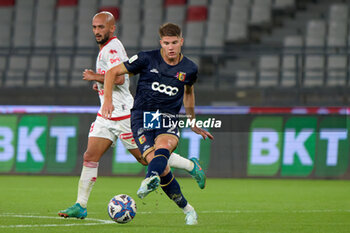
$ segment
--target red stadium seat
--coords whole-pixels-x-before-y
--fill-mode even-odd
[[[15,0],[0,0],[0,7],[12,6],[15,5]]]
[[[116,21],[118,20],[120,15],[119,10],[119,8],[117,7],[102,7],[98,10],[100,11],[98,12],[107,11],[113,14],[114,17]]]
[[[57,6],[61,7],[62,6],[76,6],[78,4],[78,0],[58,0],[57,2]]]
[[[165,6],[174,5],[184,5],[186,4],[186,0],[166,0],[165,2]]]
[[[203,21],[207,20],[208,15],[208,11],[206,6],[189,6],[187,10],[187,21]]]

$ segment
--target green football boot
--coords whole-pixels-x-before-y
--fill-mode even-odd
[[[81,206],[79,203],[76,203],[76,204],[70,207],[65,210],[60,211],[59,210],[58,215],[65,218],[70,217],[74,217],[80,219],[84,219],[87,215],[87,209],[82,207]]]
[[[189,159],[194,163],[194,167],[192,171],[189,172],[191,176],[195,179],[200,189],[204,189],[206,184],[206,176],[203,169],[202,168],[199,163],[198,159],[194,158]]]

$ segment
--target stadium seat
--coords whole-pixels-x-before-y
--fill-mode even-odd
[[[34,0],[17,0],[16,2],[15,9],[16,11],[14,24],[13,45],[16,47],[27,47],[32,45],[33,37],[33,16]]]
[[[147,7],[143,8],[143,20],[142,22],[145,27],[148,24],[155,24],[159,27],[162,23],[163,19],[163,9],[164,8],[155,6],[153,7]]]
[[[132,22],[130,23],[125,23],[121,24],[120,36],[119,36],[125,48],[127,49],[130,47],[134,48],[138,48],[140,42],[139,42],[141,30],[141,26],[139,22],[135,23],[136,22]]]
[[[79,1],[78,8],[78,22],[77,39],[76,41],[77,47],[82,47],[86,48],[87,47],[94,48],[96,45],[94,36],[92,32],[91,24],[91,20],[92,18],[96,13],[98,9],[97,0],[87,0],[83,1]]]
[[[130,8],[135,7],[140,7],[141,5],[141,0],[126,0],[126,1],[124,0],[122,3],[122,7],[126,7]]]
[[[215,22],[208,22],[207,25],[207,33],[205,39],[205,47],[220,47],[220,48],[224,46],[225,36],[225,24],[218,24]]]
[[[208,4],[208,0],[187,0],[187,5],[190,6],[207,6]]]
[[[237,87],[244,87],[255,86],[256,80],[256,73],[255,71],[247,70],[238,70],[236,73],[236,83],[235,83]]]
[[[307,55],[305,59],[305,66],[304,81],[303,85],[306,87],[321,86],[323,85],[324,73],[324,69],[325,65],[324,60],[325,60],[323,55]]]
[[[38,55],[33,55],[35,56],[31,56],[30,61],[26,86],[30,87],[45,86],[46,84],[46,79],[48,78],[49,74],[48,72],[49,68],[49,64],[50,60],[49,56],[45,55],[42,56]]]
[[[327,68],[327,72],[328,76],[327,81],[327,86],[338,86],[342,87],[346,85],[347,67],[348,67],[347,62],[348,64],[346,55],[331,55],[328,57]]]
[[[78,0],[57,0],[57,6],[60,7],[75,6],[78,4]]]
[[[325,45],[326,31],[326,24],[324,20],[311,20],[307,23],[306,40],[306,45],[307,47],[311,47],[315,46],[317,47],[321,47]]]
[[[284,55],[282,58],[282,63],[281,82],[281,86],[285,87],[289,87],[296,86],[297,82],[297,68],[301,68],[301,66],[297,65],[302,63],[299,61],[297,56],[293,55]]]
[[[120,4],[120,0],[100,0],[100,7],[118,7]]]
[[[250,7],[252,3],[252,0],[233,0],[233,5],[246,7]]]
[[[9,67],[7,71],[5,85],[7,87],[15,87],[22,86],[24,85],[24,81],[28,65],[28,57],[26,56],[13,55],[9,57]]]
[[[187,10],[187,21],[206,21],[208,16],[208,11],[206,6],[189,6]]]
[[[198,48],[202,47],[203,43],[204,32],[205,22],[201,22],[200,20],[199,22],[193,21],[195,22],[189,21],[191,22],[187,22],[184,34],[184,44],[185,48]]]
[[[329,19],[332,23],[332,21],[343,22],[343,23],[348,21],[349,10],[349,6],[346,4],[333,4],[330,6],[329,13]]]
[[[152,23],[154,24],[144,24],[143,26],[144,32],[141,38],[141,47],[144,49],[154,49],[160,46],[159,41],[159,37],[158,32],[159,24],[158,24]]]
[[[295,8],[295,0],[274,0],[273,5],[272,4],[273,9],[279,10],[283,10],[289,8]]]
[[[227,14],[228,13],[227,8],[223,5],[210,5],[208,9],[209,11],[208,22],[219,24],[221,24],[225,25],[228,19]]]
[[[125,23],[129,24],[132,23],[140,23],[141,21],[141,10],[140,6],[135,6],[123,5],[120,9],[120,23],[124,24]]]
[[[250,19],[249,24],[252,25],[262,25],[270,23],[271,19],[271,6],[269,5],[258,5],[254,4],[251,9]]]
[[[260,6],[269,6],[271,9],[272,4],[272,0],[253,0],[253,5]]]
[[[186,5],[186,0],[165,0],[165,3],[164,4],[166,7],[171,6],[182,5]]]
[[[228,7],[231,3],[231,1],[229,0],[214,0],[216,1],[211,1],[211,4],[209,5],[214,6],[219,6]]]
[[[71,22],[75,22],[76,20],[77,11],[75,6],[71,7],[72,6],[61,6],[63,7],[58,7],[56,11],[56,27],[55,36],[56,34],[55,45],[58,47],[73,47],[75,43],[75,24]]]
[[[280,68],[279,60],[279,56],[277,55],[264,55],[260,57],[259,64],[259,71],[260,69],[259,76],[258,85],[262,87],[272,86],[276,86],[278,85],[279,77],[279,66]]]
[[[150,8],[157,7],[155,8],[163,7],[163,0],[144,0],[144,8]]]
[[[302,49],[304,43],[303,42],[303,37],[298,35],[294,35],[290,36],[286,36],[283,41],[284,51],[285,53],[282,58],[281,70],[281,86],[288,87],[295,86],[300,82],[298,81],[297,83],[298,72],[301,68],[302,60],[301,56],[294,53],[298,53],[301,54]]]
[[[167,5],[165,9],[165,22],[171,22],[177,24],[182,28],[185,21],[186,13],[186,5]]]
[[[248,33],[247,24],[243,22],[229,22],[227,31],[226,40],[228,42],[242,41],[246,41],[248,37]]]
[[[241,22],[245,24],[247,24],[247,23],[249,19],[249,8],[244,6],[239,6],[233,5],[230,7],[229,22],[234,23]]]
[[[15,5],[15,0],[1,0],[0,3],[0,7],[9,7]]]
[[[34,46],[37,47],[45,47],[50,48],[53,44],[53,38],[54,18],[54,14],[56,1],[54,0],[39,0],[37,4],[37,8],[35,20],[34,41]]]
[[[347,28],[348,26],[346,22],[332,21],[328,24],[327,44],[329,47],[334,46],[346,46],[347,30]]]
[[[54,75],[49,81],[54,87],[57,83],[57,86],[68,86],[69,76],[70,78],[72,67],[72,57],[70,56],[65,56],[61,55],[63,56],[56,56],[55,61],[53,65]]]

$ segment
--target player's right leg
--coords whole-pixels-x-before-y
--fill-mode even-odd
[[[200,165],[198,159],[194,158],[189,159],[185,158],[178,154],[174,153],[172,153],[168,161],[169,166],[173,168],[178,168],[186,170],[196,181],[199,187],[199,188],[203,189],[205,188],[206,180],[206,176],[204,171]]]
[[[98,170],[99,160],[112,144],[115,136],[113,134],[109,134],[109,132],[104,125],[98,124],[98,119],[95,125],[90,132],[89,136],[87,149],[84,155],[84,159],[83,166],[79,182],[78,190],[78,194],[76,203],[72,206],[64,210],[59,211],[58,215],[62,217],[73,217],[82,219],[86,217],[87,213],[86,209],[89,196],[95,183],[97,178]]]

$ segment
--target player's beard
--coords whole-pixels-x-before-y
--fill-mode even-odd
[[[103,39],[99,41],[96,40],[96,43],[102,45],[104,44],[110,39],[108,34],[104,35]]]

